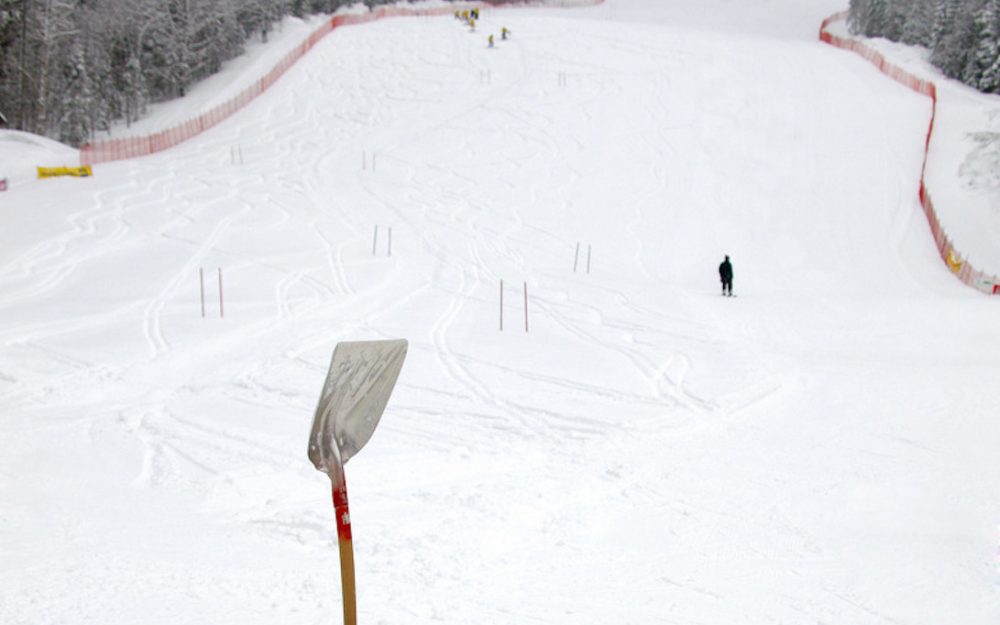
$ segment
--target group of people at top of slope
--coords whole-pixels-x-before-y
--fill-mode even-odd
[[[479,18],[479,8],[474,8],[470,10],[454,11],[454,18],[464,21],[469,26],[471,31],[475,33],[476,22]],[[506,41],[511,33],[509,29],[504,26],[501,30],[501,39]],[[488,47],[494,48],[494,34],[488,35]]]

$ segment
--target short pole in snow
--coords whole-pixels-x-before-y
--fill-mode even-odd
[[[390,226],[388,229],[388,239],[387,256],[391,258],[392,248],[392,229]]]
[[[500,298],[499,321],[499,325],[500,331],[503,331],[503,297],[504,295],[503,280],[500,280]]]
[[[377,252],[378,227],[376,224],[374,228],[373,245],[373,256],[375,256]]]
[[[203,268],[199,268],[200,286],[201,313],[202,318],[205,318],[206,315],[205,310],[205,299],[204,276],[204,272]]]
[[[524,304],[525,324],[525,328],[526,334],[529,330],[528,321],[528,303],[527,284],[528,283],[524,282]]]
[[[367,162],[366,153],[364,150],[362,153],[362,169],[365,170],[367,169]]]
[[[376,172],[376,153],[373,152],[372,159],[372,172]]]
[[[578,264],[580,249],[580,244],[578,241],[576,245],[576,250],[574,259],[574,263],[573,270],[575,274],[577,272]]]
[[[591,260],[591,246],[592,245],[588,244],[587,253],[587,268],[586,270],[588,275],[590,274]]]
[[[219,298],[219,306],[220,318],[224,318],[224,311],[223,284],[221,268],[218,268],[218,276]]]
[[[238,148],[239,163],[242,165],[244,164],[243,154],[242,152],[242,148],[240,145]]]

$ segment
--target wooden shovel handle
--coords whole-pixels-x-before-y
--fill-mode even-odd
[[[346,482],[341,471],[341,478],[333,482],[333,499],[337,525],[340,556],[344,618],[344,625],[356,625],[357,621],[356,612],[356,596],[353,548],[350,517],[347,494]]]

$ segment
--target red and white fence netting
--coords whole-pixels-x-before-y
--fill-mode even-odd
[[[956,248],[945,232],[936,213],[929,191],[925,183],[925,174],[930,144],[934,128],[938,102],[936,85],[930,81],[919,78],[911,73],[891,63],[880,53],[862,41],[837,36],[828,31],[829,24],[846,19],[849,11],[842,11],[829,17],[822,22],[819,35],[821,40],[836,47],[852,51],[868,60],[882,72],[897,82],[931,99],[932,103],[932,112],[927,131],[924,146],[923,163],[919,183],[919,197],[929,224],[938,252],[948,267],[962,282],[987,294],[1000,294],[1000,279],[996,276],[974,268]]]

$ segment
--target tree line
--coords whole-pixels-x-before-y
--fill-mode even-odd
[[[149,104],[183,96],[192,84],[218,71],[224,62],[241,54],[250,38],[266,40],[274,25],[286,15],[329,14],[344,5],[352,5],[360,0],[0,0],[0,112],[9,127],[47,136],[77,147],[119,120],[129,124],[141,117]],[[363,0],[369,8],[395,0]]]
[[[930,51],[929,60],[947,76],[956,79],[985,93],[1000,93],[1000,0],[850,0],[848,27],[852,33],[869,37],[882,37],[907,44],[924,46]]]

